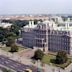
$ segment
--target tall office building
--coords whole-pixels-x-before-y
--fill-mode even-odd
[[[44,51],[45,52],[50,52],[48,51],[55,52],[62,50],[66,51],[68,54],[72,54],[72,22],[68,20],[67,21],[63,21],[59,22],[61,21],[57,22],[57,23],[52,20],[48,21],[50,20],[39,23],[36,25],[35,26],[32,20],[31,22],[30,20],[29,25],[25,26],[22,30],[23,45],[29,47],[36,49],[40,49]]]

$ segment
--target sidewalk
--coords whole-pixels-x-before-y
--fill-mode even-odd
[[[0,55],[3,55],[10,58],[11,59],[22,63],[27,65],[31,65],[32,64],[31,59],[29,59],[25,57],[24,58],[19,56],[18,54],[14,53],[13,54],[8,52],[6,52],[0,49]]]

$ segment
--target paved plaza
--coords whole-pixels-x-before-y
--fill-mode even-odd
[[[36,52],[32,49],[27,49],[23,50],[17,53],[20,57],[23,57],[30,58],[34,56],[34,52]]]

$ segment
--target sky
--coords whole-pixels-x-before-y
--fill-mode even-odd
[[[3,14],[72,14],[72,0],[0,0],[0,15]]]

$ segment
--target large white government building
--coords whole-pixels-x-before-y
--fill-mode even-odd
[[[34,25],[34,22],[33,21],[29,21],[29,25],[24,26],[21,32],[23,40],[23,45],[27,47],[30,47],[36,49],[40,49],[44,51],[45,52],[50,52],[48,51],[52,52],[56,52],[62,50],[66,51],[68,54],[72,54],[72,23],[70,19],[69,18],[65,21],[63,21],[61,17],[52,17],[48,20],[46,20],[42,22],[38,22],[38,24]]]

